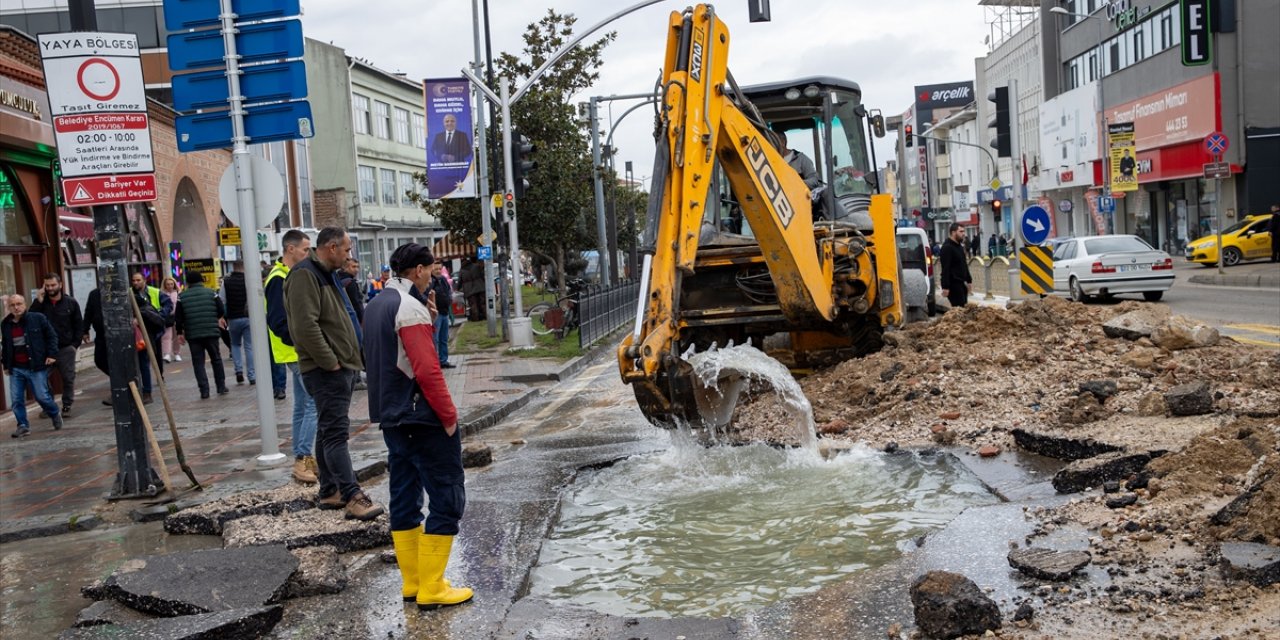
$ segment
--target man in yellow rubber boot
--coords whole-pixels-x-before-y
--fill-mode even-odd
[[[454,588],[443,576],[465,504],[464,475],[461,458],[461,435],[457,429],[457,412],[446,385],[434,344],[434,317],[437,313],[428,296],[434,259],[428,249],[412,242],[398,248],[391,257],[393,276],[365,309],[363,338],[371,422],[379,422],[388,451],[391,528],[396,559],[403,578],[402,596],[424,610],[468,602],[474,593],[468,588]],[[429,500],[428,516],[423,521],[424,489]]]

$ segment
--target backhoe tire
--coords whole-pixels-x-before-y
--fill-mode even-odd
[[[883,348],[884,344],[883,334],[884,330],[875,317],[868,317],[857,320],[853,326],[851,334],[852,340],[852,346],[856,357],[860,357],[877,352]]]

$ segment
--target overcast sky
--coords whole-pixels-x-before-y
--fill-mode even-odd
[[[973,79],[974,59],[986,53],[984,10],[973,0],[771,0],[772,23],[749,23],[748,0],[726,0],[715,7],[731,34],[729,67],[740,84],[747,85],[815,75],[841,76],[861,84],[867,108],[881,108],[886,116],[901,114],[912,101],[913,86]],[[455,76],[473,57],[471,1],[463,0],[304,0],[306,36],[331,43],[385,70],[408,73],[414,79]],[[619,38],[605,50],[598,84],[580,97],[646,93],[654,87],[662,62],[668,13],[690,5],[686,2],[664,1],[621,18],[602,31],[616,30]],[[526,0],[489,0],[493,52],[520,52],[525,26],[543,16],[551,3]],[[647,106],[634,112],[618,126],[613,145],[619,149],[619,172],[627,159],[633,161],[636,178],[650,176],[653,153],[651,112]],[[556,11],[577,15],[580,32],[636,1],[555,0]],[[881,165],[893,148],[893,133],[875,145]],[[632,103],[613,102],[613,117],[620,116]]]

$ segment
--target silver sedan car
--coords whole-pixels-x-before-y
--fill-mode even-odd
[[[1055,247],[1053,255],[1053,276],[1055,293],[1067,293],[1073,300],[1083,302],[1094,296],[1107,298],[1124,293],[1141,293],[1146,301],[1158,301],[1174,284],[1173,261],[1168,253],[1153,248],[1141,238],[1131,235],[1102,235],[1065,239]]]

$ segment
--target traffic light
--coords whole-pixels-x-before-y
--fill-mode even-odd
[[[995,117],[988,123],[988,127],[995,129],[995,137],[990,141],[990,146],[997,150],[998,157],[1011,157],[1011,121],[1009,92],[1007,87],[996,87],[988,95],[988,100],[995,104]]]
[[[913,126],[910,124],[906,124],[904,127],[904,141],[905,139],[904,147],[913,147]]]
[[[1001,222],[1002,218],[1002,212],[1003,204],[1000,199],[995,199],[992,203],[992,207],[993,217],[995,222]]]
[[[515,213],[515,195],[511,192],[506,192],[504,195],[504,221],[509,222],[514,219]]]
[[[532,158],[532,154],[536,151],[536,147],[525,136],[513,131],[512,133],[511,156],[510,160],[512,165],[514,194],[515,198],[523,198],[526,190],[531,186],[526,176],[536,170],[536,163]]]

